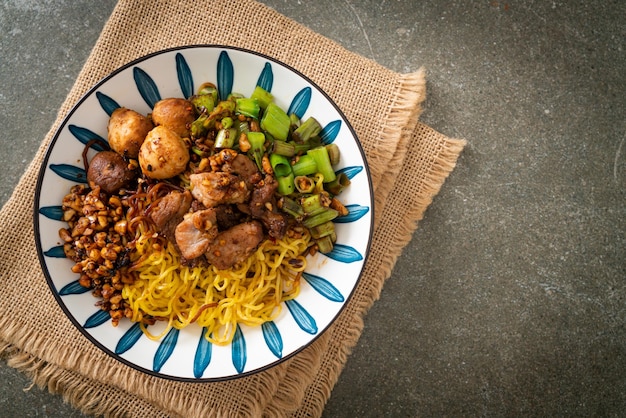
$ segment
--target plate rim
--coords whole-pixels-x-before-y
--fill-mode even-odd
[[[374,231],[375,200],[370,168],[362,145],[359,138],[347,117],[334,100],[316,83],[298,70],[274,57],[246,48],[220,44],[191,44],[171,47],[152,52],[132,60],[113,70],[90,87],[71,107],[61,121],[45,151],[41,164],[38,170],[34,192],[33,209],[32,213],[34,230],[34,237],[39,265],[44,276],[49,289],[65,316],[77,330],[101,351],[109,357],[139,372],[167,380],[192,383],[222,382],[242,378],[265,371],[278,365],[293,357],[312,345],[335,324],[338,318],[344,311],[353,297],[357,287],[362,279],[364,269],[370,257]],[[363,162],[363,167],[366,174],[370,197],[370,218],[368,240],[363,256],[363,262],[354,285],[335,315],[320,331],[304,344],[290,353],[264,365],[251,370],[226,376],[193,378],[160,373],[141,366],[115,353],[93,336],[83,327],[69,310],[55,286],[47,265],[41,240],[41,233],[39,215],[41,191],[44,177],[48,169],[48,163],[53,149],[63,130],[73,115],[89,97],[95,94],[102,85],[123,71],[154,57],[178,51],[183,51],[192,49],[199,50],[203,49],[216,50],[231,50],[253,55],[283,67],[300,77],[309,84],[329,102],[344,121],[355,141]]]

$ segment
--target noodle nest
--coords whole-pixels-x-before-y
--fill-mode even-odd
[[[257,326],[274,319],[280,314],[282,301],[297,297],[300,289],[300,277],[306,266],[306,253],[311,241],[310,233],[304,227],[302,232],[287,234],[280,240],[265,239],[247,260],[230,269],[220,270],[211,265],[191,267],[181,264],[181,258],[173,244],[154,235],[140,234],[135,243],[136,254],[140,259],[129,269],[135,277],[134,283],[123,286],[122,295],[133,311],[132,321],[139,322],[143,332],[151,339],[159,340],[172,328],[181,329],[195,322],[206,329],[205,337],[209,342],[219,345],[227,345],[232,341],[238,324]],[[142,320],[144,314],[167,321],[166,329],[158,335],[151,334]]]

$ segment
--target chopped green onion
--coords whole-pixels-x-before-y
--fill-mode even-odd
[[[317,165],[313,157],[306,154],[298,157],[296,162],[291,166],[295,176],[309,175],[317,172]]]
[[[269,104],[273,101],[273,95],[269,92],[261,87],[257,85],[254,90],[250,97],[257,100],[259,105],[261,109],[266,109]]]
[[[315,187],[315,184],[312,179],[306,176],[295,176],[294,182],[295,186],[298,191],[298,192],[308,194],[313,192]]]
[[[203,83],[199,88],[197,92],[197,95],[209,95],[213,98],[213,102],[216,103],[218,102],[218,91],[215,85],[211,83]]]
[[[227,129],[231,128],[233,124],[233,119],[230,117],[225,117],[221,120],[222,128]]]
[[[301,201],[301,205],[305,213],[310,214],[316,213],[319,211],[324,209],[325,207],[323,203],[321,194],[316,194],[304,197]]]
[[[329,158],[332,166],[334,166],[338,164],[340,160],[340,153],[339,148],[336,143],[332,143],[325,146],[328,152]]]
[[[255,118],[253,119],[258,119],[260,110],[260,107],[257,99],[251,98],[237,98],[236,101],[236,107],[235,111],[237,114],[241,114],[245,116]]]
[[[234,101],[226,100],[224,101],[220,101],[214,109],[210,113],[209,117],[216,119],[225,117],[234,113],[236,105]]]
[[[331,236],[335,231],[335,226],[332,221],[328,221],[310,228],[309,230],[311,234],[314,239],[319,239],[327,236]]]
[[[301,121],[299,117],[294,113],[292,113],[289,115],[290,121],[290,128],[293,132],[294,131],[301,125]]]
[[[202,150],[195,146],[194,146],[192,147],[191,148],[192,152],[200,157],[204,157],[205,155],[205,154]]]
[[[276,139],[284,141],[287,139],[290,123],[289,117],[284,110],[274,103],[270,103],[266,108],[260,124],[262,129],[267,132]]]
[[[233,92],[229,94],[227,100],[235,102],[238,99],[244,98],[244,95],[240,93],[234,92]]]
[[[335,196],[339,194],[347,187],[352,183],[345,173],[341,173],[337,174],[336,179],[331,182],[324,184],[324,190]]]
[[[290,215],[297,220],[301,220],[304,216],[304,211],[301,205],[294,200],[288,197],[284,196],[279,201],[279,208],[286,213]]]
[[[334,246],[333,242],[330,236],[326,236],[316,240],[316,243],[318,247],[318,251],[324,254],[330,253],[333,250]]]
[[[336,175],[331,165],[327,149],[322,146],[307,151],[307,155],[311,156],[314,159],[317,166],[317,171],[323,175],[324,179],[324,183],[329,183],[336,179]]]
[[[295,148],[296,154],[303,154],[305,153],[309,150],[323,145],[319,136],[314,136],[316,137],[311,137],[307,142],[300,144],[294,141],[292,141],[288,142],[293,144]]]
[[[240,133],[248,133],[249,131],[249,123],[245,120],[243,121],[238,121],[237,126]]]
[[[271,165],[275,175],[275,177],[284,177],[292,174],[292,169],[288,159],[284,156],[277,154],[270,154],[269,159]]]
[[[289,173],[287,176],[275,177],[278,183],[278,187],[277,189],[278,193],[284,196],[289,195],[293,193],[295,189],[294,184],[294,178],[293,173]]]
[[[215,148],[233,148],[235,141],[237,137],[237,131],[235,128],[223,129],[225,128],[219,130],[216,136],[214,144]]]
[[[295,154],[295,148],[293,144],[277,140],[279,141],[273,141],[272,146],[272,153],[277,154],[288,157],[293,157]]]
[[[209,118],[206,114],[202,114],[202,115],[192,122],[190,127],[191,133],[192,138],[199,138],[205,136],[208,131],[210,127]]]
[[[215,100],[211,94],[202,94],[200,95],[195,95],[190,98],[190,102],[191,102],[197,114],[205,114],[211,112],[215,106]]]
[[[263,171],[262,166],[262,159],[264,152],[265,135],[261,132],[251,132],[253,131],[247,133],[247,138],[249,143],[251,147],[249,151],[252,155],[260,171]]]
[[[322,128],[318,121],[314,117],[310,117],[305,121],[293,132],[292,137],[295,142],[301,144],[307,142],[311,138],[317,136],[321,132]]]
[[[302,144],[298,144],[293,141],[286,142],[292,146],[293,146],[296,155],[300,154],[305,154],[311,147],[309,143]]]
[[[309,229],[335,219],[338,215],[338,212],[336,210],[329,208],[322,208],[324,209],[317,212],[311,216],[310,214],[303,220],[302,224]]]

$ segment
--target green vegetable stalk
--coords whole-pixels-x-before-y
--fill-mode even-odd
[[[322,146],[307,151],[307,155],[311,156],[314,159],[317,166],[317,172],[321,173],[324,178],[323,182],[326,183],[332,182],[336,177],[336,175],[331,164],[327,149]]]
[[[265,110],[263,117],[262,117],[260,125],[263,130],[268,132],[272,137],[278,140],[284,141],[287,139],[289,131],[290,123],[289,117],[284,110],[274,103],[270,103]]]
[[[257,100],[259,105],[261,109],[266,109],[269,104],[273,102],[273,95],[261,87],[257,85],[254,90],[250,97]]]
[[[258,119],[260,111],[260,106],[257,100],[253,98],[236,98],[236,104],[235,113],[239,114],[256,119]]]
[[[219,130],[216,136],[215,142],[214,144],[215,148],[233,148],[236,139],[238,134],[236,128],[230,128],[226,129],[224,128]]]
[[[299,157],[292,167],[295,176],[300,176],[309,175],[313,174],[317,172],[317,165],[313,157],[305,154]]]
[[[321,132],[322,128],[318,121],[314,117],[310,117],[300,125],[292,134],[292,139],[297,143],[301,144],[307,142],[311,138],[317,136]]]
[[[262,160],[264,152],[265,135],[261,132],[251,132],[253,131],[247,133],[247,138],[249,142],[251,147],[249,152],[255,160],[258,168],[261,172],[263,171],[262,164]]]
[[[275,177],[285,177],[292,173],[292,169],[288,159],[284,156],[277,154],[270,154],[269,159],[271,165],[275,175]]]

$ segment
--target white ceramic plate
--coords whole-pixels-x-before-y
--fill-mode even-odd
[[[370,177],[363,151],[351,126],[341,111],[323,91],[305,76],[272,58],[250,51],[230,47],[198,45],[161,51],[134,61],[115,71],[92,88],[71,111],[56,133],[41,168],[36,189],[34,217],[36,243],[42,268],[50,288],[61,307],[73,323],[87,338],[111,357],[145,373],[181,381],[214,381],[244,376],[275,365],[310,345],[335,319],[351,295],[360,277],[371,242],[373,215],[373,196]],[[321,135],[326,143],[335,142],[341,150],[340,171],[345,171],[352,183],[340,197],[351,213],[336,225],[338,241],[332,253],[310,257],[299,297],[285,304],[278,318],[259,327],[239,326],[232,345],[216,346],[205,341],[201,327],[194,324],[180,331],[172,329],[159,343],[146,338],[137,325],[125,319],[113,328],[108,314],[95,306],[96,299],[77,283],[78,275],[71,272],[72,262],[65,258],[58,231],[66,225],[61,219],[61,201],[72,185],[87,182],[81,156],[86,142],[94,138],[107,139],[107,121],[112,111],[121,105],[147,115],[158,99],[172,97],[190,97],[207,80],[216,84],[222,98],[232,91],[249,96],[257,84],[272,92],[278,105],[303,117],[314,116],[324,128]],[[150,330],[157,334],[163,324],[156,324]]]

